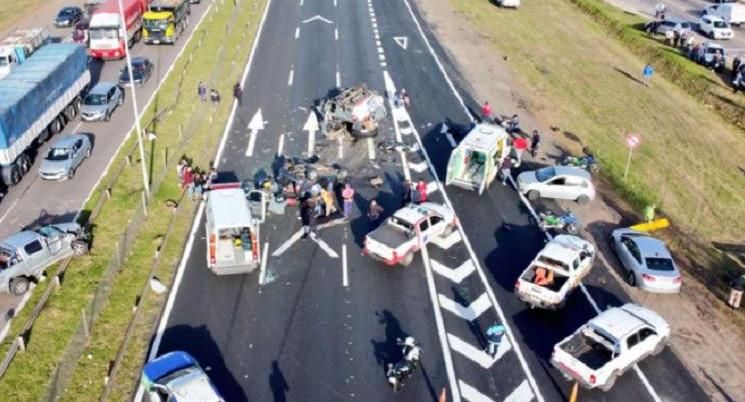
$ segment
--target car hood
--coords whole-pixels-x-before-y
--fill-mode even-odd
[[[81,109],[81,113],[92,114],[102,113],[106,112],[108,106],[104,105],[82,105]]]
[[[41,165],[39,169],[42,172],[54,174],[55,173],[62,173],[66,171],[69,167],[71,162],[70,160],[58,161],[54,161],[46,159],[43,159]]]
[[[537,183],[539,182],[534,171],[530,171],[526,172],[523,172],[519,174],[517,178],[519,183],[523,185],[527,185]]]

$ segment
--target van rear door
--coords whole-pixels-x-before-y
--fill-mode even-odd
[[[452,152],[450,158],[447,168],[446,181],[446,185],[450,185],[456,178],[459,178],[463,169],[464,161],[464,150],[460,148],[455,148]]]
[[[491,182],[493,178],[493,173],[496,169],[494,165],[494,157],[491,155],[486,155],[486,160],[484,164],[484,169],[483,174],[481,177],[481,181],[479,185],[479,195],[483,194],[486,188]]]

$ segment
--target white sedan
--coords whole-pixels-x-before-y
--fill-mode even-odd
[[[728,23],[718,16],[710,15],[703,15],[699,21],[699,30],[708,37],[714,39],[731,39],[733,36],[733,31],[729,23]]]

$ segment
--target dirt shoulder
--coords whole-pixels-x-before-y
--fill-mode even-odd
[[[518,113],[524,130],[538,129],[543,135],[541,160],[548,162],[546,155],[560,155],[567,149],[578,149],[576,140],[560,131],[554,132],[549,128],[557,125],[554,111],[540,92],[547,84],[541,80],[552,80],[549,74],[538,75],[516,68],[511,54],[506,54],[499,44],[520,32],[505,32],[503,36],[491,35],[482,29],[488,18],[474,12],[479,6],[473,5],[465,12],[461,11],[462,0],[416,0],[423,16],[469,86],[469,90],[478,100],[489,100],[498,114],[507,115]],[[745,394],[741,380],[745,375],[745,338],[742,315],[735,314],[724,306],[723,302],[692,277],[684,274],[684,285],[681,294],[676,296],[652,295],[624,285],[625,289],[636,302],[649,307],[663,315],[674,328],[670,343],[672,348],[710,396],[717,401],[744,400]],[[602,252],[595,269],[607,269],[622,283],[617,262],[602,239],[606,238],[608,230],[637,215],[613,190],[609,184],[601,182],[598,186],[602,196],[594,201],[591,208],[579,211],[580,218],[589,230],[584,234],[594,238]],[[605,56],[620,56],[619,65],[633,63],[644,64],[619,45],[606,45]],[[501,13],[527,13],[524,7],[518,10],[496,10]],[[608,74],[612,79],[614,65],[608,64]],[[470,0],[476,3],[484,3],[483,7],[490,6],[486,0]],[[680,91],[673,91],[672,96],[688,97]],[[576,18],[585,18],[576,8]],[[582,64],[594,61],[581,59]],[[598,28],[594,34],[603,35]],[[575,18],[562,15],[565,20]],[[557,53],[556,58],[566,57]],[[600,111],[611,114],[616,111]],[[566,127],[569,132],[574,127]]]

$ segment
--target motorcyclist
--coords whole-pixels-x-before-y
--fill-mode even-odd
[[[402,341],[397,338],[397,344],[403,346],[402,351],[403,358],[395,363],[389,363],[386,374],[388,382],[393,388],[394,392],[399,392],[403,387],[403,381],[412,375],[419,365],[420,355],[420,347],[412,336],[408,336]]]

